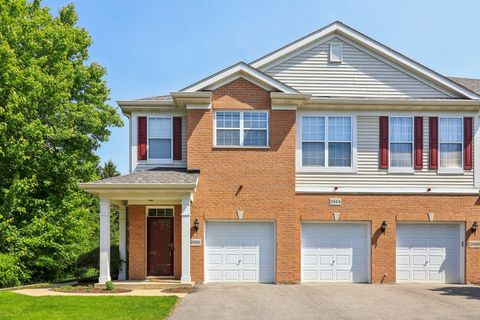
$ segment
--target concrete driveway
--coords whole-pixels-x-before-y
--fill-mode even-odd
[[[181,301],[170,318],[172,320],[233,319],[471,319],[479,319],[480,309],[480,287],[448,285],[437,286],[427,285],[392,285],[352,284],[344,285],[337,284],[333,285],[203,285],[197,286],[195,291]]]

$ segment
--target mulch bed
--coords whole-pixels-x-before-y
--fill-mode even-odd
[[[101,288],[95,288],[93,285],[75,284],[76,285],[62,286],[50,289],[52,291],[60,292],[65,293],[103,293],[107,294],[124,293],[132,291],[133,290],[126,289],[122,289],[116,288],[112,290],[108,290]]]
[[[162,290],[161,292],[168,293],[192,293],[194,291],[194,287],[181,287],[177,288],[170,288]]]

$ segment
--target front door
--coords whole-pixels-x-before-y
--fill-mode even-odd
[[[163,217],[148,217],[147,222],[147,276],[173,276],[173,262],[174,258],[173,253],[173,218]]]

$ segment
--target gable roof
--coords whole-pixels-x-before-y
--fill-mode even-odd
[[[180,90],[180,92],[196,92],[202,90],[208,89],[219,83],[225,84],[225,81],[229,82],[239,77],[243,77],[254,82],[258,81],[261,86],[267,86],[279,91],[286,93],[299,93],[298,91],[279,81],[243,62],[239,62],[210,76],[199,81],[187,87]]]
[[[384,45],[359,32],[352,28],[338,21],[336,21],[331,24],[262,57],[250,63],[251,66],[261,70],[274,62],[295,54],[305,48],[320,41],[324,38],[336,33],[348,38],[367,48],[373,52],[380,55],[434,83],[454,92],[463,97],[471,99],[480,99],[480,95],[448,78],[424,66]]]

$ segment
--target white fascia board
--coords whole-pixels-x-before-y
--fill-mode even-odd
[[[297,109],[297,105],[272,105],[271,109],[274,110],[292,110],[296,111]]]
[[[180,183],[182,184],[174,183],[79,183],[79,187],[88,192],[97,192],[101,190],[105,191],[110,190],[117,190],[136,189],[134,190],[143,189],[153,189],[176,190],[180,189],[191,190],[196,188],[197,183]]]
[[[207,110],[211,109],[211,104],[186,104],[186,110]]]
[[[288,45],[251,63],[251,66],[258,69],[272,62],[298,50],[314,42],[335,32],[346,35],[365,46],[385,56],[399,64],[405,66],[429,79],[430,79],[459,94],[470,99],[480,99],[479,95],[457,84],[451,80],[432,70],[393,50],[384,45],[349,27],[338,21],[335,22]]]
[[[242,62],[239,63],[221,71],[194,84],[179,91],[182,92],[195,92],[203,89],[226,78],[231,77],[236,74],[242,73],[246,74],[255,79],[257,79],[283,92],[288,93],[297,93],[299,92],[290,87],[254,68]]]
[[[453,188],[431,187],[429,192],[427,191],[429,187],[336,187],[331,187],[296,187],[296,193],[319,194],[370,194],[420,194],[427,195],[431,194],[460,195],[479,195],[479,188]]]
[[[117,104],[121,107],[142,106],[174,106],[175,104],[174,100],[172,99],[168,99],[170,100],[116,100]]]

